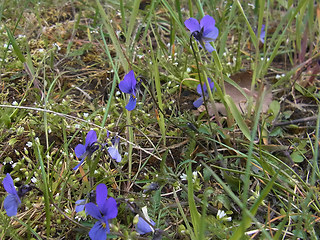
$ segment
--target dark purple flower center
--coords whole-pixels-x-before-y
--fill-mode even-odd
[[[196,40],[200,41],[201,43],[202,39],[204,30],[204,27],[202,27],[200,31],[194,31],[192,34]]]
[[[93,143],[92,143],[86,147],[86,152],[91,155],[92,154],[97,150],[98,150],[100,145],[98,144],[100,143],[95,142]]]

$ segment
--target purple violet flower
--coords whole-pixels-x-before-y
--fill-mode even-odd
[[[146,234],[152,231],[153,230],[151,226],[141,217],[140,216],[137,224],[136,227],[137,232],[141,235]],[[151,219],[150,220],[150,224],[151,222],[152,226],[155,226],[155,222]]]
[[[119,83],[119,87],[122,92],[128,94],[130,94],[130,98],[128,104],[126,105],[126,109],[129,111],[133,110],[136,106],[136,99],[137,83],[133,70],[132,70],[127,74],[126,74],[123,80]]]
[[[7,214],[9,217],[17,215],[17,211],[19,204],[20,206],[21,201],[16,190],[14,185],[13,180],[9,173],[7,173],[5,178],[4,178],[2,184],[3,182],[4,189],[6,190],[8,194],[4,201],[4,209],[5,209]]]
[[[260,40],[264,45],[265,35],[265,26],[266,25],[262,24],[260,36]]]
[[[87,156],[89,156],[90,157],[95,151],[99,149],[99,147],[97,141],[97,135],[95,131],[94,130],[90,130],[86,136],[85,145],[81,144],[79,144],[75,147],[75,151],[74,149],[77,158],[80,159],[81,159],[77,166],[73,168],[73,170],[77,170],[79,167],[84,161]]]
[[[215,22],[214,18],[208,15],[206,15],[201,19],[200,24],[197,19],[193,18],[191,18],[187,19],[184,23],[187,28],[191,31],[191,35],[195,37],[198,42],[200,42],[200,46],[206,48],[210,53],[214,51],[215,49],[211,46],[210,42],[214,41],[218,36],[219,32],[218,28],[215,26]]]
[[[197,92],[201,95],[200,96],[197,100],[193,102],[194,107],[198,108],[199,107],[202,105],[204,100],[203,97],[202,93],[201,86],[202,85],[198,84],[197,88]],[[203,84],[203,88],[205,96],[206,97],[208,97],[209,93],[208,92],[206,83]],[[209,78],[208,77],[209,87],[210,85],[210,90],[212,91],[214,87],[214,82]]]
[[[99,184],[96,188],[96,201],[97,205],[91,202],[87,203],[85,206],[86,213],[90,215],[94,218],[98,220],[94,225],[89,232],[89,235],[92,240],[105,240],[107,237],[107,235],[110,231],[109,224],[108,220],[116,217],[118,213],[117,204],[115,199],[111,197],[107,199],[108,190],[105,184]]]
[[[118,148],[120,140],[120,138],[119,137],[115,137],[112,141],[112,147],[110,147],[108,148],[108,152],[110,155],[112,159],[116,160],[117,163],[121,162],[122,158],[120,154],[119,153]]]

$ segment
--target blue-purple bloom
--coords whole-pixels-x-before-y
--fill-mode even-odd
[[[76,201],[75,204],[75,209],[76,213],[83,211],[85,207],[86,200],[84,199],[80,199]]]
[[[136,97],[137,87],[137,83],[133,70],[132,70],[127,74],[126,74],[123,80],[119,83],[119,87],[122,92],[128,94],[130,94],[130,98],[128,104],[126,105],[126,109],[129,111],[133,110],[136,106]]]
[[[8,194],[4,201],[4,209],[5,209],[7,214],[9,217],[17,215],[17,211],[19,204],[20,206],[21,201],[16,190],[14,186],[13,180],[9,173],[7,173],[5,178],[4,178],[2,184],[3,182],[4,189],[6,190]]]
[[[200,96],[197,100],[193,102],[194,107],[198,108],[199,107],[202,105],[204,100],[203,97],[202,93],[201,86],[202,85],[198,84],[197,88],[197,92],[201,95]],[[203,84],[203,88],[205,96],[206,97],[208,97],[209,93],[208,92],[206,83]],[[214,87],[214,82],[209,78],[208,77],[209,87],[210,85],[210,90],[212,91]]]
[[[193,18],[191,18],[187,19],[184,23],[187,28],[191,31],[192,36],[194,36],[199,43],[200,41],[200,46],[206,48],[210,53],[214,51],[215,49],[211,46],[210,42],[214,41],[218,36],[219,32],[218,28],[215,26],[215,22],[214,18],[208,15],[206,15],[201,19],[200,24],[197,19]]]
[[[98,220],[94,225],[89,232],[89,235],[92,240],[105,240],[107,237],[107,235],[110,231],[109,224],[108,220],[116,217],[118,213],[117,204],[115,199],[111,197],[107,199],[108,191],[106,185],[101,183],[96,188],[96,201],[97,205],[91,202],[87,203],[85,206],[86,213],[90,215],[94,218]]]
[[[145,234],[146,234],[152,231],[153,230],[151,226],[141,217],[140,216],[137,224],[136,227],[137,232],[142,235]],[[155,226],[155,222],[151,219],[150,220],[150,224],[151,222],[152,226]]]
[[[118,150],[118,146],[119,146],[120,139],[119,137],[115,137],[112,141],[112,147],[110,147],[108,148],[108,152],[110,155],[112,159],[116,160],[117,163],[121,162],[122,158]]]
[[[260,39],[260,40],[264,45],[265,35],[265,25],[263,24],[261,28]]]
[[[95,131],[94,130],[90,130],[86,136],[85,145],[81,144],[79,144],[75,147],[75,151],[74,149],[77,158],[80,159],[81,159],[78,165],[72,169],[76,171],[79,167],[84,161],[87,156],[89,156],[90,157],[95,151],[99,149],[99,145],[97,145],[97,135]]]

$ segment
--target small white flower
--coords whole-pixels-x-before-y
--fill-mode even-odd
[[[226,217],[227,215],[224,211],[219,209],[217,213],[217,219],[224,221],[230,221],[233,219],[230,217]]]
[[[39,52],[42,53],[46,50],[43,49],[42,48],[38,49]]]
[[[189,66],[187,69],[187,73],[190,73],[192,70]]]
[[[88,113],[83,113],[84,118],[86,118],[90,115]]]
[[[13,101],[12,104],[13,106],[17,106],[18,104],[18,102],[17,101]]]
[[[34,177],[32,177],[31,180],[31,182],[35,184],[37,181],[38,180]]]
[[[36,136],[35,141],[38,145],[39,143],[40,145],[40,141],[38,137],[37,138]]]
[[[187,176],[184,172],[180,177],[180,178],[182,181],[186,181],[187,180]]]
[[[55,46],[57,49],[58,52],[59,50],[60,52],[61,48],[57,43],[53,43],[55,44],[52,44],[54,48]]]
[[[278,73],[275,77],[276,79],[280,79],[281,77]]]
[[[15,167],[17,164],[18,163],[13,163],[12,166],[12,168],[16,168]]]
[[[114,94],[117,96],[119,96],[121,94],[120,91],[118,91]]]
[[[26,143],[26,146],[30,148],[31,146],[32,148],[33,143],[29,141]]]
[[[226,216],[226,213],[222,210],[219,209],[217,215],[218,219],[221,219]]]

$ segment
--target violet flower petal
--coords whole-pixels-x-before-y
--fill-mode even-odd
[[[136,106],[136,101],[137,101],[135,97],[132,95],[130,95],[130,98],[128,104],[127,103],[126,108],[128,111],[132,111]]]
[[[77,213],[83,211],[85,207],[85,202],[87,202],[83,199],[79,199],[81,200],[77,200],[75,203],[76,207],[75,205],[75,210]]]
[[[130,72],[126,74],[123,80],[119,83],[119,87],[122,92],[129,94],[134,94],[135,96],[136,81],[133,70],[130,71]]]
[[[85,158],[81,159],[81,160],[73,169],[73,170],[77,170],[82,164],[83,163]]]
[[[98,207],[98,206],[91,202],[90,202],[86,204],[85,205],[85,209],[87,214],[88,214],[94,218],[98,220],[101,220],[102,218],[102,216]]]
[[[108,223],[106,223],[105,228],[99,220],[98,222],[96,222],[89,232],[89,237],[93,240],[103,240],[107,239],[107,234],[110,230],[109,229]]]
[[[101,211],[107,219],[111,219],[116,218],[116,217],[118,213],[117,204],[115,199],[111,197],[107,199],[103,206],[103,209]]]
[[[101,183],[102,184],[97,185],[96,190],[96,202],[99,208],[103,215],[105,215],[105,214],[102,210],[107,198],[108,192],[107,186],[105,184]]]
[[[112,159],[116,160],[116,162],[121,162],[122,158],[120,154],[119,153],[118,149],[115,147],[109,147],[108,149],[108,153],[109,153]]]
[[[90,130],[87,134],[85,142],[85,147],[92,145],[93,143],[97,142],[97,135],[95,131],[94,130]]]
[[[19,195],[9,193],[4,200],[3,206],[6,211],[6,212],[9,217],[17,215],[17,211],[18,207],[21,202],[18,196]]]
[[[211,53],[212,52],[215,50],[209,42],[206,42],[205,45],[206,50]]]
[[[75,151],[74,149],[77,158],[82,158],[82,159],[84,158],[83,155],[86,151],[86,146],[82,144],[78,144],[75,148]]]
[[[2,184],[3,182],[4,189],[10,194],[17,195],[17,192],[14,186],[13,180],[10,174],[8,173],[7,172],[5,179],[4,177]]]
[[[142,235],[148,233],[152,231],[152,230],[151,226],[142,218],[140,216],[137,224],[136,227],[137,232]],[[155,223],[152,219],[151,220],[150,218],[150,222],[154,227]]]
[[[199,107],[203,104],[203,97],[199,97],[196,101],[193,102],[194,107],[198,108]]]
[[[206,34],[206,32],[210,32],[214,30],[215,26],[215,22],[214,18],[208,15],[205,15],[200,21],[200,28],[204,28],[204,34]]]
[[[188,19],[184,22],[185,26],[189,29],[191,33],[196,32],[196,31],[200,32],[201,28],[199,23],[197,19],[193,18],[190,18]]]

